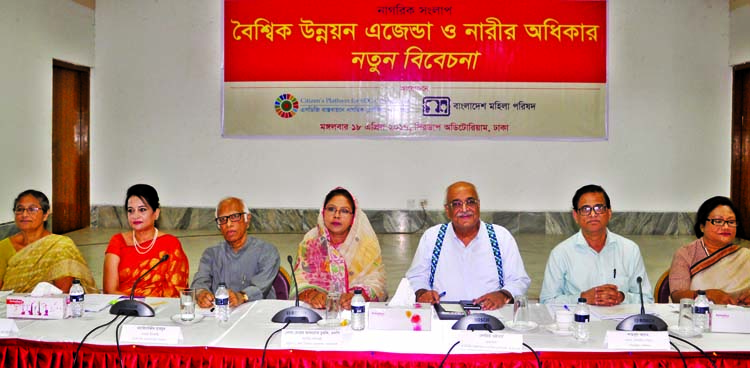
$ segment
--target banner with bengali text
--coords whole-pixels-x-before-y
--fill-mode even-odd
[[[347,2],[290,0],[282,3],[253,0],[224,0],[223,136],[231,137],[284,136],[337,137],[417,137],[606,139],[606,96],[607,88],[606,35],[607,4],[605,0],[453,1]]]

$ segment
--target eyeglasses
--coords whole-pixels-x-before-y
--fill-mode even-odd
[[[246,214],[246,212],[241,212],[239,213],[235,213],[230,215],[217,217],[215,220],[218,225],[223,225],[227,223],[230,219],[233,222],[239,222],[242,217],[242,216]]]
[[[36,215],[40,211],[43,209],[39,207],[30,207],[26,208],[19,206],[14,209],[15,216],[16,215],[22,215],[26,210],[31,216]]]
[[[456,200],[451,201],[448,205],[454,210],[458,209],[463,208],[464,205],[469,208],[475,208],[479,205],[479,200],[475,198],[468,198],[466,201]]]
[[[595,214],[602,214],[606,211],[608,207],[606,205],[602,204],[597,204],[592,207],[593,206],[584,206],[577,209],[578,213],[583,216],[588,216],[592,211],[592,209]]]
[[[707,221],[712,223],[713,225],[718,226],[722,226],[726,224],[729,227],[737,227],[737,221],[735,220],[714,219],[707,219]]]
[[[338,212],[341,216],[349,216],[353,214],[352,210],[348,208],[344,207],[338,209],[334,206],[330,206],[325,208],[325,211],[330,215],[334,215]]]

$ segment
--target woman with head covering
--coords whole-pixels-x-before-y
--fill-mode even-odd
[[[188,288],[189,262],[178,239],[171,235],[160,232],[154,225],[160,214],[158,194],[154,188],[145,184],[136,184],[127,190],[125,208],[131,231],[116,234],[111,239],[105,255],[103,274],[104,293],[129,295],[137,279],[158,262],[163,256],[168,255],[168,260],[155,268],[139,282],[134,295],[162,297],[178,297],[180,289]]]
[[[747,271],[750,267],[750,251],[735,244],[739,222],[737,209],[729,198],[718,196],[706,200],[700,207],[696,215],[694,231],[698,239],[680,248],[675,252],[669,274],[669,282],[672,301],[678,301],[682,298],[695,298],[697,290],[705,290],[708,298],[716,304],[750,304],[750,275]]]
[[[385,287],[385,271],[382,263],[381,252],[378,240],[364,212],[360,209],[351,193],[345,189],[339,187],[329,192],[324,201],[324,205],[319,214],[317,227],[310,230],[304,237],[298,248],[298,255],[295,270],[297,277],[300,299],[315,308],[324,308],[328,291],[341,292],[340,306],[351,309],[351,300],[354,290],[360,289],[367,301],[384,301],[387,297]]]
[[[85,260],[72,240],[65,236],[50,233],[44,226],[50,212],[50,204],[48,198],[41,192],[34,190],[26,190],[18,195],[14,202],[15,223],[20,232],[0,241],[0,287],[4,290],[13,290],[18,293],[27,293],[32,291],[37,284],[44,281],[51,283],[68,293],[74,278],[78,278],[87,293],[98,293],[91,272]]]

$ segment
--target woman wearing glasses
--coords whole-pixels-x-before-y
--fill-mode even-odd
[[[682,298],[695,298],[697,290],[705,290],[708,298],[716,304],[750,304],[750,275],[747,271],[750,267],[750,251],[734,244],[737,233],[738,217],[736,208],[729,198],[717,196],[705,201],[700,207],[696,215],[694,231],[698,239],[680,248],[675,252],[669,274],[669,282],[672,301],[678,301]]]
[[[41,192],[34,190],[26,190],[18,195],[14,201],[15,225],[21,232],[0,241],[0,289],[5,290],[13,290],[18,293],[29,293],[40,282],[50,282],[67,294],[75,277],[79,279],[86,292],[98,292],[91,272],[86,262],[71,239],[67,237],[50,233],[44,226],[49,215],[50,205],[48,198]]]
[[[160,232],[154,225],[160,214],[158,194],[154,188],[145,184],[136,184],[129,188],[126,195],[125,208],[131,231],[116,234],[112,237],[106,250],[103,273],[103,287],[105,293],[130,295],[135,281],[159,261],[163,256],[168,255],[169,259],[156,267],[138,283],[134,293],[139,296],[166,297],[178,297],[180,289],[188,288],[189,262],[177,237]]]
[[[300,299],[317,309],[324,308],[328,292],[337,292],[341,294],[340,301],[341,306],[347,309],[351,309],[351,300],[354,290],[360,289],[367,301],[382,301],[386,300],[385,275],[378,239],[365,214],[358,206],[352,194],[344,188],[338,187],[329,192],[324,201],[324,205],[318,217],[318,224],[305,235],[299,246],[295,272],[297,277]]]

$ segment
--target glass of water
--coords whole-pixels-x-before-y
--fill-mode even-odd
[[[181,320],[186,322],[191,321],[195,318],[195,289],[187,288],[180,291],[180,316]]]

